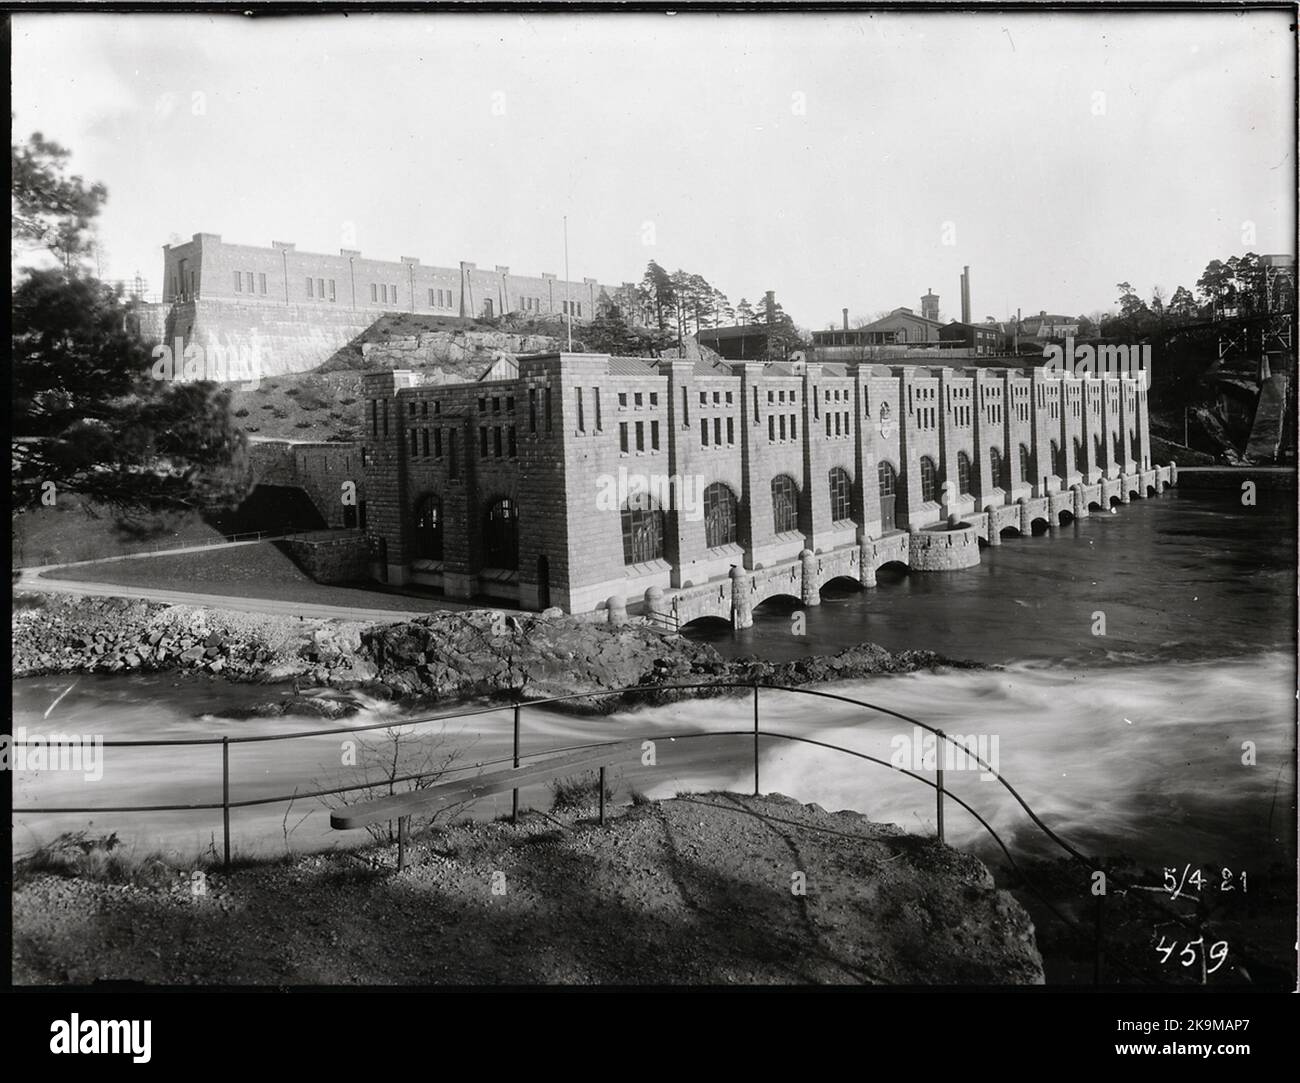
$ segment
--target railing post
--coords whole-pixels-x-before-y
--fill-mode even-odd
[[[516,704],[513,710],[513,767],[517,769],[520,764],[520,706]],[[512,792],[512,824],[517,824],[519,808],[519,788],[514,788]],[[603,787],[602,789],[602,802],[603,800]]]
[[[404,869],[405,861],[405,854],[407,835],[407,828],[409,817],[405,816],[399,816],[398,821],[398,847],[397,868],[399,872]]]
[[[936,802],[937,836],[939,844],[944,844],[944,770],[942,766],[945,750],[946,738],[942,731],[936,730]]]
[[[605,765],[601,765],[599,769],[599,822],[601,826],[605,826],[606,786],[606,773],[607,769]]]
[[[760,796],[759,772],[759,688],[756,678],[753,684],[753,706],[754,728],[753,755],[754,777],[754,797]]]
[[[223,869],[228,872],[230,865],[230,835],[229,774],[229,736],[222,736],[222,798],[223,820]]]

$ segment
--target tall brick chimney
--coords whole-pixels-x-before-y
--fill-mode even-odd
[[[775,303],[773,290],[769,290],[765,292],[765,303],[766,321],[769,325],[774,322],[774,317]]]
[[[849,322],[848,311],[847,307],[842,309],[843,327],[844,332],[849,330]]]
[[[970,280],[969,265],[963,267],[963,272],[961,278],[961,322],[970,324],[971,316],[970,285]]]

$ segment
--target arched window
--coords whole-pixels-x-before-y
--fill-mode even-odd
[[[664,546],[664,514],[646,494],[630,498],[621,513],[622,519],[623,547],[625,564],[645,563],[663,558]]]
[[[831,469],[828,476],[830,501],[831,517],[833,521],[847,521],[852,519],[852,481],[847,472],[841,468],[837,467]]]
[[[774,530],[777,534],[798,531],[798,491],[794,480],[788,475],[779,475],[771,480],[771,495],[773,510]]]
[[[1131,438],[1131,459],[1141,467],[1142,463],[1140,451],[1140,438],[1138,433],[1134,433]]]
[[[897,486],[896,481],[897,477],[895,469],[889,462],[881,461],[878,465],[878,474],[879,492],[881,497],[891,497],[895,495]]]
[[[518,514],[516,505],[509,498],[501,498],[491,505],[486,512],[483,544],[484,548],[484,563],[486,567],[516,571],[518,562]]]
[[[1105,445],[1102,436],[1096,435],[1094,438],[1094,448],[1095,458],[1094,467],[1099,469],[1105,466]]]
[[[424,497],[417,506],[414,535],[414,549],[416,559],[443,560],[443,528],[442,503],[439,497],[431,494]]]
[[[706,547],[711,548],[736,543],[738,535],[737,498],[730,488],[722,483],[713,483],[704,490],[704,507],[706,534]]]
[[[1029,449],[1025,444],[1020,444],[1018,449],[1019,457],[1019,478],[1022,483],[1026,482],[1033,483],[1034,477]]]
[[[970,495],[972,491],[971,482],[971,461],[968,455],[963,451],[958,453],[957,460],[958,489],[960,494]]]
[[[934,462],[929,456],[923,456],[920,461],[921,499],[926,502],[937,502],[937,470]]]
[[[1075,465],[1075,469],[1085,472],[1088,468],[1086,460],[1086,452],[1083,444],[1080,438],[1075,437],[1073,443],[1074,447]]]
[[[989,456],[991,483],[994,487],[1007,488],[1003,461],[1001,451],[996,447],[990,447]]]

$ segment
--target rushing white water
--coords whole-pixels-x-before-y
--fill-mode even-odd
[[[1073,845],[1098,857],[1124,853],[1153,865],[1234,865],[1289,851],[1294,795],[1293,662],[1285,653],[1228,661],[1067,669],[1040,664],[907,675],[827,686],[826,690],[911,715],[950,734],[984,735],[1001,774],[1049,826]],[[636,737],[655,740],[655,766],[634,764],[615,772],[622,798],[632,787],[657,798],[704,788],[752,789],[752,740],[748,735],[670,740],[676,734],[752,729],[753,703],[747,694],[583,718],[535,708],[523,711],[523,749],[532,752],[589,741]],[[38,733],[92,731],[107,739],[245,736],[334,728],[315,719],[232,721],[190,713],[205,695],[229,698],[226,688],[190,685],[162,688],[157,678],[81,680],[47,720],[41,713],[71,683],[65,678],[21,681],[16,725]],[[20,772],[15,778],[15,805],[36,807],[219,802],[222,754],[219,746],[105,749],[104,778],[93,783],[72,772]],[[935,831],[934,791],[894,770],[812,745],[762,738],[760,787],[835,809],[853,809],[921,833]],[[912,745],[912,727],[898,719],[829,699],[765,689],[760,695],[761,729],[842,745],[887,761]],[[232,798],[237,801],[349,783],[356,778],[342,763],[349,734],[231,745]],[[193,851],[221,841],[220,811],[119,814],[30,814],[15,817],[17,850],[90,822],[95,832],[119,831],[139,846]],[[234,811],[231,828],[236,852],[275,852],[288,842],[295,850],[325,846],[355,837],[329,832],[327,810],[315,799],[294,802]],[[978,810],[1014,851],[1051,853],[1008,791],[976,770],[948,770],[944,786]],[[510,754],[511,710],[505,708],[471,718],[406,727],[404,732],[440,736],[440,750],[461,749],[463,768]],[[946,809],[947,840],[992,854],[982,827],[951,801]],[[374,703],[341,727],[410,717],[389,703]],[[479,803],[478,816],[505,812],[509,795]],[[547,792],[526,791],[525,802],[546,808]],[[1253,742],[1255,765],[1243,765],[1243,742]],[[904,764],[930,780],[935,774],[918,763]],[[382,730],[365,739],[382,743]]]

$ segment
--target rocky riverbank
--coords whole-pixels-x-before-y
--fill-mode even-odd
[[[716,793],[620,807],[602,829],[590,809],[525,814],[518,823],[461,823],[417,837],[407,855],[413,865],[396,874],[394,845],[262,863],[226,874],[210,868],[195,892],[196,871],[153,866],[133,881],[109,883],[51,872],[53,862],[18,867],[13,902],[13,982],[22,985],[84,985],[99,980],[132,980],[160,984],[720,984],[1042,984],[1042,962],[1029,916],[975,857],[850,812],[833,813],[774,794],[763,797]]]
[[[729,682],[799,685],[940,667],[974,666],[925,651],[890,652],[873,644],[861,644],[833,656],[814,656],[784,663],[722,658],[712,647],[635,622],[619,626],[489,610],[439,613],[411,621],[382,624],[312,620],[120,599],[17,594],[12,618],[14,675],[18,677],[62,673],[122,673],[167,670],[203,672],[238,681],[286,683],[322,690],[362,690],[371,696],[452,701],[481,698],[510,699],[568,695],[594,689]],[[356,705],[345,696],[317,695],[306,697],[280,697],[251,711],[258,714],[308,711],[328,715],[348,714]],[[579,710],[608,711],[621,705],[616,696],[575,702]],[[658,703],[675,694],[666,691],[637,700]]]

